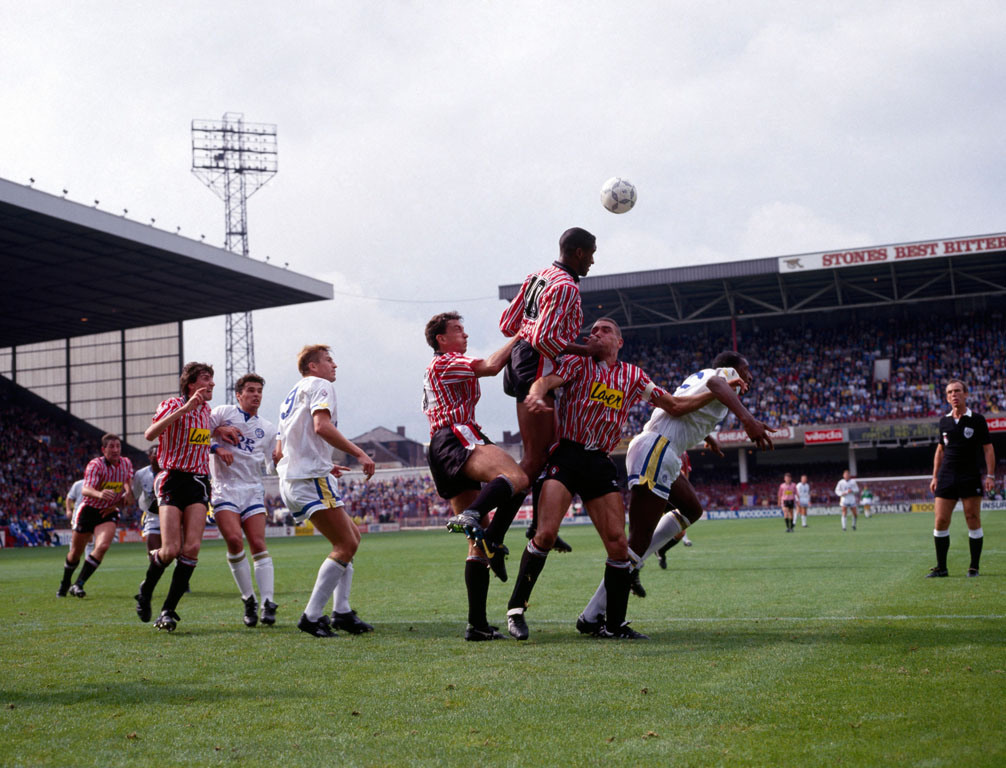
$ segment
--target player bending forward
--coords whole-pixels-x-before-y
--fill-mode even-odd
[[[455,514],[448,528],[464,530],[470,536],[464,574],[468,600],[468,625],[465,632],[465,641],[498,640],[504,636],[488,623],[486,608],[491,568],[504,583],[507,579],[504,558],[508,552],[503,539],[523,501],[528,485],[528,478],[509,454],[491,443],[475,421],[475,407],[480,397],[479,378],[498,374],[508,360],[516,337],[484,360],[466,356],[467,338],[460,316],[455,311],[435,315],[426,325],[426,339],[434,351],[434,359],[425,371],[423,409],[429,420],[431,434],[428,460],[438,494],[449,501]],[[492,509],[496,510],[490,525],[483,530],[483,520]]]
[[[230,447],[216,443],[211,446],[211,465],[214,518],[227,547],[227,561],[236,583],[244,606],[244,625],[254,627],[258,622],[258,607],[252,582],[252,574],[245,551],[242,533],[247,537],[262,602],[261,622],[268,626],[274,625],[277,605],[274,601],[274,581],[273,562],[266,547],[265,534],[266,521],[262,469],[275,443],[277,430],[273,424],[258,415],[263,393],[264,378],[250,372],[235,382],[236,405],[227,404],[214,407],[213,412],[215,422],[238,429],[240,437],[237,445]]]
[[[333,464],[333,449],[357,456],[367,480],[374,474],[375,464],[365,451],[345,437],[337,428],[336,396],[333,385],[337,368],[326,345],[310,345],[303,348],[297,358],[298,369],[303,377],[288,394],[281,408],[278,440],[274,454],[280,479],[280,490],[283,501],[298,524],[308,520],[332,543],[332,550],[320,568],[307,606],[297,625],[299,629],[316,637],[336,637],[335,629],[342,629],[354,634],[372,631],[373,627],[360,619],[350,607],[349,599],[353,575],[352,561],[360,541],[360,532],[346,511],[344,503],[338,495],[338,477],[349,468]],[[334,596],[334,608],[331,619],[324,612],[330,594]]]
[[[737,416],[751,440],[760,448],[771,449],[773,445],[769,433],[774,431],[755,418],[740,401],[733,387],[747,390],[753,380],[747,360],[736,352],[723,352],[713,360],[712,367],[692,374],[675,390],[674,397],[706,397],[698,409],[686,414],[674,414],[655,408],[643,431],[630,442],[626,458],[630,495],[629,518],[630,533],[628,543],[630,555],[637,570],[651,556],[701,517],[703,509],[688,478],[681,474],[680,455],[687,449],[705,440],[730,411]],[[605,625],[612,608],[608,586],[603,581],[577,620],[577,629],[583,634],[598,634]],[[720,455],[719,447],[714,440],[708,445]]]
[[[558,442],[549,455],[540,496],[538,530],[525,549],[507,613],[508,631],[516,640],[527,640],[529,633],[524,614],[533,589],[557,537],[558,529],[575,493],[579,495],[602,540],[607,554],[603,582],[612,598],[605,626],[597,628],[599,636],[622,639],[645,639],[625,622],[631,575],[631,556],[625,536],[625,511],[617,480],[617,473],[609,454],[617,445],[631,406],[645,400],[677,416],[708,403],[712,396],[683,399],[671,396],[656,386],[641,368],[617,360],[623,342],[619,326],[608,317],[596,320],[590,334],[598,350],[595,357],[564,357],[555,372],[534,381],[525,400],[533,411],[547,412],[551,409],[543,397],[556,387],[564,387],[558,402]]]

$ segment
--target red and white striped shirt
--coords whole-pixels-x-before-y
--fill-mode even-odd
[[[181,418],[170,425],[159,437],[157,459],[161,469],[171,469],[198,474],[209,474],[209,463],[212,426],[211,421],[211,408],[205,403],[185,414]],[[183,407],[187,399],[182,397],[174,397],[161,402],[153,418],[154,423]]]
[[[81,497],[84,505],[97,509],[106,509],[119,506],[131,483],[133,475],[133,467],[129,458],[121,457],[116,465],[109,463],[103,456],[91,460],[86,467],[84,475],[84,486],[100,492],[106,489],[114,490],[116,496],[110,500],[102,499],[86,496]]]
[[[565,383],[558,400],[559,437],[610,453],[618,445],[630,408],[638,401],[650,402],[664,391],[655,386],[646,373],[637,366],[618,361],[611,368],[588,357],[565,356],[555,372]]]
[[[479,428],[474,419],[475,407],[480,397],[480,386],[472,365],[478,360],[459,353],[437,353],[426,370],[424,376],[423,410],[429,419],[431,435],[441,428],[458,424],[466,424]]]
[[[501,317],[499,327],[505,336],[510,337],[518,334],[541,354],[555,360],[567,345],[575,341],[580,333],[583,320],[578,278],[571,270],[556,261],[553,265],[528,276],[522,285],[520,290]]]

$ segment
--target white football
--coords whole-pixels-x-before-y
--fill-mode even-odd
[[[605,182],[601,190],[600,197],[603,206],[608,210],[617,214],[628,212],[635,204],[637,195],[635,186],[627,180],[619,177],[614,177]]]

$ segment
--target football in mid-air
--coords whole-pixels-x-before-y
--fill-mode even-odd
[[[637,195],[635,186],[627,180],[619,177],[613,177],[604,183],[600,195],[601,202],[606,209],[617,214],[628,212],[635,204]]]

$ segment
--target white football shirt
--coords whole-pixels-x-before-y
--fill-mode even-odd
[[[678,455],[700,443],[711,434],[728,413],[728,408],[717,399],[713,399],[710,403],[690,413],[680,417],[673,417],[661,408],[655,408],[643,428],[643,432],[656,432],[667,438],[674,453]],[[717,368],[698,371],[686,378],[673,394],[677,397],[695,396],[709,393],[708,382],[713,376],[729,381],[740,377],[734,368]]]
[[[337,425],[336,397],[333,384],[325,379],[310,376],[302,379],[290,392],[281,407],[279,423],[279,438],[282,443],[283,457],[277,466],[278,475],[285,480],[317,478],[329,475],[335,463],[334,458],[335,449],[314,432],[313,414],[317,411],[327,410],[330,414],[333,425]]]
[[[210,464],[215,499],[224,487],[235,489],[261,486],[263,468],[275,442],[277,430],[273,424],[257,415],[250,415],[236,405],[223,404],[212,408],[213,423],[218,426],[234,426],[240,434],[238,445],[213,440],[214,445],[228,449],[233,454],[233,462],[229,467],[216,453],[212,454]]]

